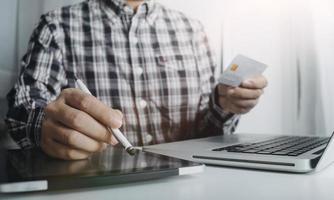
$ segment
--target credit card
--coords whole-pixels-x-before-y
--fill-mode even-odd
[[[224,71],[218,81],[222,84],[228,85],[234,87],[238,87],[245,80],[254,76],[259,75],[263,73],[267,67],[267,65],[247,57],[242,55],[237,55],[233,60],[226,70]]]

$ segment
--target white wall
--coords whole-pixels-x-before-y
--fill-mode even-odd
[[[16,29],[17,19],[16,15],[17,11],[17,0],[2,0],[0,8],[0,27],[2,27],[0,33],[0,86],[1,84],[0,91],[0,98],[4,98],[5,94],[6,94],[13,83],[13,75],[12,71],[16,69],[17,62],[16,57],[17,57],[16,44]]]
[[[284,11],[281,5],[281,1],[267,1],[255,0],[251,1],[233,0],[228,0],[225,5],[227,6],[223,15],[224,21],[224,41],[223,45],[224,51],[224,63],[228,64],[233,57],[237,54],[242,54],[250,57],[265,63],[269,66],[264,75],[268,78],[269,84],[258,106],[248,114],[242,117],[238,132],[271,133],[277,133],[290,132],[291,128],[290,124],[285,122],[285,119],[292,115],[294,110],[287,111],[282,101],[284,96],[288,101],[292,101],[293,97],[285,95],[283,82],[284,64],[284,60],[282,60],[282,48],[287,50],[287,54],[292,53],[285,47],[289,45],[286,40],[288,35],[282,28],[282,21],[285,21],[283,13]],[[289,82],[291,89],[296,86]],[[284,113],[289,113],[285,118],[283,118]]]
[[[310,0],[310,5],[313,9],[312,16],[312,20],[314,23],[314,40],[315,46],[314,51],[317,52],[317,62],[316,64],[319,68],[319,76],[321,76],[319,93],[321,98],[317,102],[317,109],[315,114],[317,118],[317,129],[322,133],[326,133],[334,131],[334,0]]]

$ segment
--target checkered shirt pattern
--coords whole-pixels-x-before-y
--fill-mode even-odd
[[[224,112],[215,102],[215,81],[214,72],[216,64],[202,25],[196,20],[190,19],[180,12],[169,9],[160,4],[153,1],[145,1],[135,12],[121,0],[88,0],[78,4],[61,8],[43,15],[31,37],[27,53],[23,58],[19,77],[14,87],[8,94],[9,109],[6,120],[12,138],[23,148],[31,148],[40,145],[41,126],[45,115],[43,110],[48,103],[55,100],[64,88],[76,88],[76,77],[82,79],[94,96],[112,108],[121,110],[124,114],[124,124],[121,129],[129,140],[135,145],[144,145],[161,143],[233,132],[238,122],[239,116]]]

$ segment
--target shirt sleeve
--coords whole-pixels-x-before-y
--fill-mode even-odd
[[[27,149],[40,146],[40,139],[42,123],[44,116],[44,108],[49,102],[55,99],[60,92],[62,87],[66,84],[66,77],[62,62],[62,56],[60,48],[56,41],[55,36],[56,25],[51,23],[46,16],[42,16],[40,23],[39,23],[31,36],[27,52],[23,58],[21,64],[20,74],[14,86],[8,94],[7,97],[9,108],[5,121],[8,127],[11,136],[21,148]]]
[[[201,96],[200,111],[197,118],[197,123],[199,126],[197,130],[199,130],[198,136],[201,137],[209,136],[213,135],[230,134],[234,132],[238,124],[240,116],[235,114],[229,113],[224,111],[224,108],[221,108],[216,101],[216,90],[217,84],[215,74],[215,70],[217,66],[215,61],[213,52],[210,47],[208,39],[202,24],[198,23],[199,28],[195,31],[194,42],[194,50],[198,64],[200,74],[201,88]]]

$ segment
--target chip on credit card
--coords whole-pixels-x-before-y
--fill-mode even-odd
[[[222,84],[228,85],[234,87],[238,87],[245,80],[254,76],[259,75],[263,73],[267,67],[267,65],[242,55],[237,55],[233,60],[226,70],[224,71],[218,81]]]

